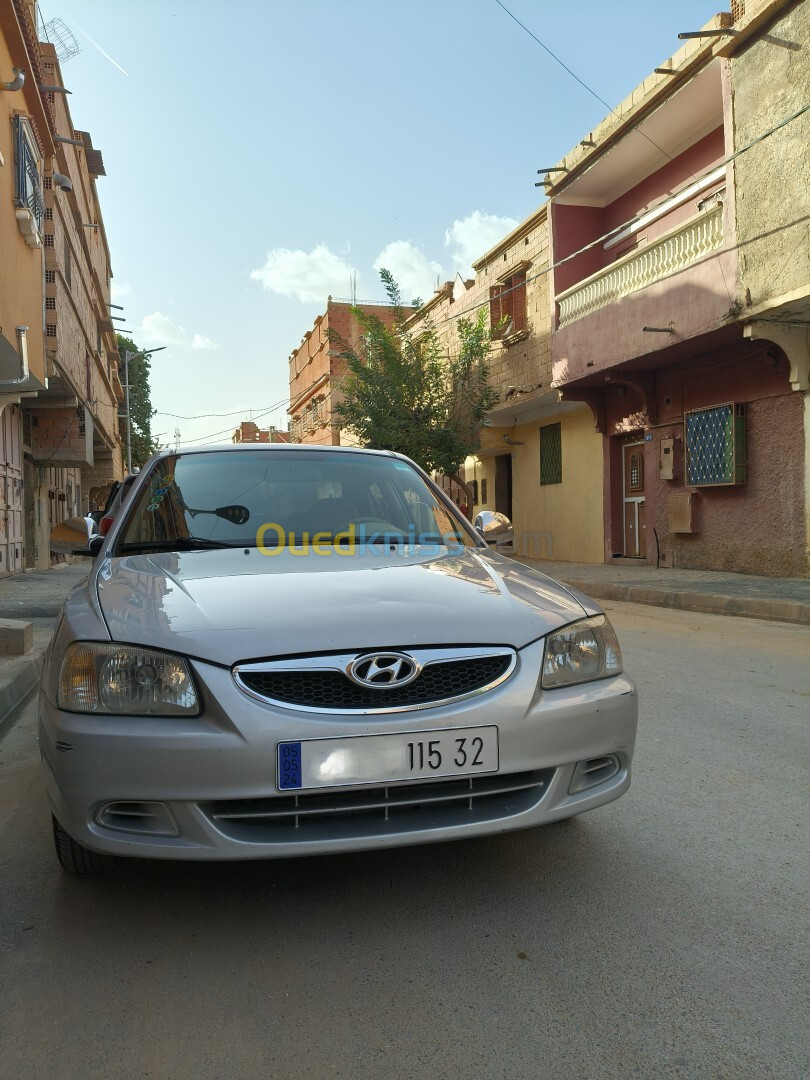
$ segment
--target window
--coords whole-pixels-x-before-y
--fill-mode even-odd
[[[542,485],[562,483],[561,423],[543,426],[540,430],[540,481]]]
[[[488,501],[487,486],[487,479],[483,478],[480,482],[480,487],[481,503],[485,505]]]
[[[64,260],[64,276],[68,288],[72,288],[72,263],[71,252],[67,235],[65,235]]]
[[[510,276],[502,279],[498,285],[490,287],[490,323],[493,336],[499,338],[507,338],[526,329],[526,272],[525,267]]]
[[[747,471],[745,411],[745,405],[730,403],[686,412],[684,416],[686,455],[686,484],[694,486],[711,486],[745,484]]]
[[[39,168],[39,153],[28,121],[23,116],[14,116],[15,153],[15,199],[16,205],[29,208],[38,230],[42,231],[44,204]]]
[[[469,485],[472,491],[472,497],[473,505],[479,505],[479,487],[478,480],[474,480],[470,481]]]

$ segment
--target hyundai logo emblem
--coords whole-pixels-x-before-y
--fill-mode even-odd
[[[347,667],[347,674],[355,683],[368,688],[384,690],[407,685],[419,675],[421,668],[415,658],[403,653],[390,652],[372,653],[355,658]]]

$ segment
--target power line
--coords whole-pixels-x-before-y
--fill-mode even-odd
[[[570,68],[540,39],[523,23],[499,0],[494,0],[510,18],[511,18],[539,45],[580,85],[599,102],[606,107],[611,115],[620,115],[607,102]],[[632,130],[644,138],[670,161],[674,160],[665,150],[648,135],[642,131],[639,125],[635,125]]]
[[[216,440],[218,436],[230,433],[234,430],[230,427],[220,431],[212,433],[191,440],[178,441],[177,445],[194,445],[201,444],[210,440]],[[276,410],[289,399],[285,398],[260,412],[254,414],[254,419],[258,419]]]
[[[228,412],[190,415],[175,414],[158,410],[154,410],[154,415],[162,415],[187,420],[192,420],[222,417],[243,414],[247,411],[253,411],[255,407],[245,407]],[[277,407],[289,399],[285,398],[274,406],[265,407],[268,410]]]

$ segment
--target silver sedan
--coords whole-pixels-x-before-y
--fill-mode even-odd
[[[95,558],[88,580],[68,597],[48,654],[41,695],[39,733],[59,861],[69,873],[100,870],[112,856],[207,860],[285,857],[449,840],[537,826],[585,812],[617,798],[629,788],[638,700],[609,620],[591,600],[496,552],[420,469],[400,455],[356,449],[266,445],[218,447],[158,454],[140,471],[124,510],[105,537],[87,538],[82,518],[58,528],[54,548],[78,547]]]

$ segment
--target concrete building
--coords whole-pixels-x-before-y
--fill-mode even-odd
[[[118,412],[123,393],[118,373],[118,357],[109,309],[110,262],[95,182],[105,169],[88,133],[74,130],[54,46],[36,41],[36,5],[22,0],[5,0],[0,6],[0,64],[24,72],[21,89],[12,84],[0,90],[0,101],[8,119],[0,132],[0,177],[9,213],[0,216],[0,234],[4,255],[0,272],[0,325],[4,327],[0,375],[0,425],[4,446],[4,513],[0,543],[0,574],[29,567],[46,568],[52,563],[48,540],[51,527],[64,518],[85,512],[122,473]],[[7,339],[8,328],[28,326],[16,343]],[[27,378],[20,384],[21,356],[27,355]]]
[[[566,401],[586,402],[603,442],[592,468],[603,476],[604,560],[627,557],[663,565],[804,577],[808,571],[805,481],[805,383],[785,353],[782,328],[752,317],[755,283],[742,261],[745,248],[768,236],[774,261],[793,258],[788,245],[762,227],[770,214],[800,216],[801,195],[784,211],[774,209],[784,194],[773,184],[770,210],[752,196],[742,217],[739,210],[748,171],[735,125],[735,57],[768,42],[766,14],[795,8],[795,4],[737,3],[734,16],[718,15],[639,87],[594,131],[587,134],[546,177],[551,229],[552,381]],[[758,136],[791,113],[791,101],[775,101],[773,92],[758,104],[759,117],[746,116],[746,132]],[[806,272],[798,268],[788,296],[761,299],[795,316]],[[762,81],[762,70],[750,61],[742,79]],[[804,50],[796,64],[806,68],[806,37],[786,51]],[[803,188],[806,212],[806,169],[788,182]]]
[[[559,392],[552,387],[551,352],[551,310],[548,285],[548,238],[547,205],[542,206],[474,263],[475,279],[447,283],[408,321],[408,327],[414,332],[424,320],[431,320],[450,356],[459,349],[457,325],[460,317],[475,318],[482,305],[488,307],[491,332],[490,381],[499,398],[480,433],[481,450],[466,461],[465,479],[472,490],[471,516],[483,509],[501,511],[514,522],[519,552],[531,557],[582,562],[601,561],[603,546],[600,475],[592,469],[592,458],[601,453],[601,441],[594,431],[588,407],[578,402],[561,402]],[[462,496],[445,477],[441,481],[458,503]]]
[[[289,431],[283,431],[273,426],[262,429],[254,421],[243,421],[234,432],[231,441],[236,444],[243,443],[289,443],[291,440]]]
[[[752,341],[776,343],[785,355],[791,392],[789,430],[778,438],[780,453],[772,476],[776,499],[788,499],[804,482],[804,503],[792,506],[795,517],[790,533],[796,541],[795,573],[801,573],[801,534],[803,529],[806,558],[810,544],[810,189],[809,184],[810,104],[810,4],[747,2],[736,5],[735,35],[720,49],[730,60],[734,149],[739,155],[734,162],[736,231],[739,248],[742,309],[740,315],[744,335]],[[792,116],[796,117],[761,141],[754,140]],[[803,414],[803,461],[799,415]]]
[[[36,72],[36,38],[27,4],[0,3],[0,212],[0,434],[0,576],[24,569],[25,557],[22,438],[23,430],[21,403],[46,386],[43,307],[43,270],[42,237],[44,229],[43,166],[53,158],[52,117],[38,90]]]
[[[356,346],[364,333],[352,309],[354,305],[350,301],[334,300],[329,296],[326,311],[316,318],[312,329],[306,332],[298,348],[289,355],[290,404],[288,410],[290,418],[290,435],[293,442],[326,445],[339,445],[352,442],[350,436],[340,429],[335,410],[341,398],[340,384],[348,371],[339,341],[350,347]],[[360,303],[359,308],[376,316],[389,326],[393,324],[393,310],[385,304]]]

